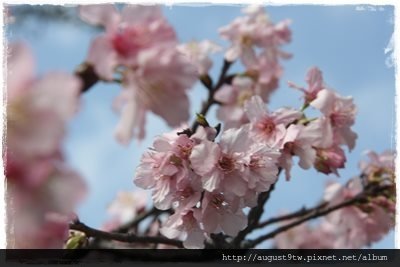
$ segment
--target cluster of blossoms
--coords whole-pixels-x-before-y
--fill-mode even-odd
[[[80,6],[79,11],[81,19],[91,24],[103,27],[105,31],[94,39],[89,50],[85,67],[93,69],[100,81],[121,82],[122,90],[113,105],[122,115],[115,131],[116,140],[127,145],[132,138],[144,139],[146,115],[151,112],[161,117],[171,127],[180,127],[174,131],[156,137],[151,148],[142,157],[134,178],[135,186],[152,191],[152,200],[156,209],[172,211],[165,217],[155,217],[145,232],[149,236],[156,236],[160,233],[169,239],[182,239],[184,248],[204,248],[206,242],[219,232],[233,239],[248,225],[248,219],[245,210],[257,206],[258,197],[269,190],[283,170],[290,180],[294,158],[298,156],[298,165],[305,170],[313,167],[319,172],[339,175],[338,169],[344,168],[346,160],[344,145],[351,151],[355,146],[357,134],[351,129],[355,122],[356,108],[352,97],[343,97],[325,84],[321,70],[313,66],[306,75],[306,89],[289,81],[289,86],[303,92],[304,103],[300,110],[286,107],[271,111],[267,106],[273,91],[277,89],[283,71],[279,60],[291,57],[280,48],[291,41],[290,20],[273,24],[262,7],[254,6],[243,9],[244,16],[219,29],[220,36],[230,42],[220,80],[214,87],[209,72],[212,65],[209,55],[223,49],[209,40],[180,44],[173,28],[162,14],[159,6],[125,5],[120,11],[112,4]],[[63,160],[61,146],[66,124],[77,110],[82,81],[71,75],[55,73],[36,79],[33,74],[33,59],[28,49],[20,44],[14,44],[8,59],[6,165],[8,214],[10,231],[8,245],[17,248],[60,248],[68,236],[68,225],[74,218],[73,210],[85,193],[85,186],[79,175],[69,168]],[[370,152],[370,161],[359,164],[363,175],[352,179],[345,185],[331,182],[326,189],[324,199],[327,208],[369,191],[369,199],[332,212],[323,218],[318,226],[303,224],[277,236],[275,240],[277,248],[360,248],[378,240],[393,227],[395,207],[394,157],[391,151],[380,155]],[[141,192],[120,192],[107,211],[113,217],[103,225],[103,230],[112,231],[131,222],[145,211],[148,194]],[[210,126],[204,116],[200,113],[197,127],[189,128],[181,125],[189,120],[189,106],[188,91],[199,78],[208,87],[211,104],[218,104],[217,116],[223,123],[223,128]],[[229,65],[240,60],[246,70],[228,76]],[[87,239],[83,233],[74,232],[68,241]],[[310,118],[306,113],[310,107],[316,109],[320,116]],[[129,231],[137,235],[140,229],[135,226]],[[136,248],[139,244],[129,244],[129,248]],[[377,193],[373,189],[386,187]],[[66,247],[76,246],[72,241]]]
[[[284,249],[306,249],[311,248],[356,249],[368,246],[372,243],[378,241],[394,227],[395,215],[395,195],[394,153],[390,151],[386,151],[379,155],[374,152],[369,152],[370,162],[362,162],[360,166],[362,173],[361,177],[355,177],[349,180],[346,186],[336,182],[330,183],[326,188],[324,198],[329,207],[333,206],[355,197],[374,186],[385,186],[384,190],[375,195],[372,194],[367,200],[355,205],[344,207],[329,214],[322,219],[319,225],[315,226],[311,226],[305,223],[298,226],[278,235],[275,239],[275,243],[276,247]]]
[[[228,130],[223,133],[218,143],[213,141],[215,137],[211,128],[201,128],[193,135],[171,133],[160,136],[154,141],[153,148],[144,155],[137,169],[134,183],[141,188],[154,190],[152,196],[155,207],[163,210],[172,208],[176,211],[164,224],[160,232],[170,238],[183,237],[185,248],[199,248],[204,247],[204,241],[210,234],[223,232],[230,236],[234,236],[247,225],[247,219],[243,211],[244,206],[251,207],[255,205],[258,193],[267,191],[277,178],[278,169],[276,164],[280,153],[266,146],[259,146],[249,135],[249,127]]]
[[[290,55],[280,50],[280,46],[291,42],[291,32],[289,28],[290,20],[285,20],[275,24],[270,20],[263,7],[259,6],[251,6],[243,9],[245,16],[237,18],[228,25],[219,29],[221,37],[231,42],[231,47],[225,52],[225,60],[232,62],[239,58],[246,68],[243,74],[235,77],[230,85],[225,84],[215,95],[215,99],[224,105],[218,107],[217,118],[224,122],[226,128],[237,127],[249,121],[244,113],[243,108],[244,102],[254,95],[260,96],[265,103],[269,103],[270,94],[278,88],[279,79],[283,73],[283,69],[279,63],[280,58],[288,59]]]
[[[74,76],[62,73],[53,73],[45,75],[39,79],[34,77],[34,61],[29,49],[24,45],[17,42],[9,46],[7,86],[7,112],[5,162],[5,175],[7,179],[7,213],[9,232],[7,243],[10,248],[61,248],[68,234],[69,223],[74,217],[73,212],[77,203],[81,200],[85,193],[85,185],[78,174],[67,166],[62,157],[61,144],[67,121],[74,115],[78,105],[79,94],[81,89],[81,81]]]
[[[182,238],[186,248],[204,248],[204,240],[214,233],[223,233],[232,237],[247,226],[247,220],[243,208],[256,206],[258,194],[269,190],[270,186],[275,183],[280,169],[284,169],[289,180],[293,156],[299,156],[299,166],[306,170],[313,166],[319,171],[327,174],[336,173],[338,168],[343,168],[346,159],[341,144],[353,149],[357,135],[351,130],[356,110],[351,97],[343,97],[325,86],[321,71],[315,67],[309,70],[306,80],[308,84],[307,89],[290,84],[304,92],[305,103],[303,109],[281,108],[271,113],[265,105],[270,91],[260,88],[262,83],[271,85],[272,80],[277,80],[282,69],[277,65],[277,57],[282,54],[278,47],[291,39],[287,21],[274,25],[269,20],[261,7],[251,7],[244,10],[246,16],[238,19],[220,30],[221,36],[230,40],[232,45],[224,56],[229,63],[240,57],[245,67],[257,72],[258,81],[254,82],[254,75],[235,75],[230,86],[226,84],[216,91],[215,98],[221,105],[218,115],[226,112],[225,129],[218,143],[215,140],[217,132],[206,123],[194,133],[181,132],[162,135],[155,140],[152,149],[143,156],[135,176],[135,185],[145,189],[151,189],[153,201],[156,208],[164,210],[171,208],[176,212],[165,221],[160,231],[164,235],[170,238]],[[317,109],[323,114],[319,118],[308,119],[304,111],[309,105]],[[265,69],[258,69],[257,59],[262,60],[266,53],[271,56],[274,52],[274,61],[263,62]],[[204,54],[212,49],[203,44],[203,56],[193,56],[202,62],[206,62]],[[255,47],[262,50],[260,57],[255,55]],[[261,71],[268,70],[278,70],[272,74]]]
[[[276,182],[279,168],[286,170],[286,178],[289,179],[293,156],[299,156],[299,167],[307,169],[314,165],[316,169],[327,174],[333,172],[337,174],[337,168],[344,167],[345,157],[340,145],[349,143],[354,144],[355,140],[346,139],[341,133],[345,131],[351,132],[350,127],[354,121],[354,105],[349,98],[342,98],[336,93],[323,87],[322,74],[319,81],[313,81],[321,84],[320,90],[310,105],[321,110],[323,115],[315,119],[307,119],[302,111],[288,108],[282,108],[270,113],[259,96],[253,96],[244,103],[243,110],[249,121],[238,128],[231,128],[224,131],[219,142],[215,142],[215,129],[209,127],[199,128],[196,133],[191,135],[183,132],[178,135],[178,131],[158,137],[153,144],[153,149],[143,156],[135,177],[135,185],[145,189],[152,189],[154,205],[160,209],[174,209],[175,213],[165,223],[161,231],[165,236],[172,238],[183,236],[185,248],[204,247],[204,240],[212,233],[224,233],[233,237],[248,224],[243,209],[247,207],[254,207],[259,193],[268,191],[271,185]],[[308,77],[313,73],[321,71],[313,67],[309,72]],[[339,160],[335,149],[339,150],[342,156]],[[343,101],[351,103],[344,106]],[[305,90],[306,94],[311,90]]]
[[[145,136],[145,127],[146,113],[150,111],[164,119],[169,126],[176,127],[189,119],[189,100],[186,92],[193,86],[199,76],[203,75],[211,67],[211,63],[204,55],[218,50],[217,46],[208,41],[185,45],[179,44],[174,30],[163,15],[159,6],[127,5],[119,12],[114,5],[86,5],[80,7],[80,17],[90,24],[104,26],[105,32],[94,40],[90,48],[86,62],[92,65],[97,75],[103,80],[112,81],[117,74],[122,75],[122,93],[115,99],[114,106],[121,114],[121,118],[116,128],[115,134],[118,141],[124,144],[128,144],[132,137],[142,140]],[[172,98],[175,105],[166,105]]]

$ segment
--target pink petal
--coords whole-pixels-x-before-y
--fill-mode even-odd
[[[285,126],[294,121],[301,118],[302,114],[300,111],[288,108],[281,108],[276,111],[275,112],[276,116],[275,120],[276,124],[284,124]]]
[[[257,64],[257,58],[255,52],[252,47],[247,47],[247,46],[243,48],[241,57],[243,62],[245,66],[250,67],[248,68],[255,66],[253,65]]]
[[[145,6],[147,5],[132,5],[128,4],[123,7],[121,14],[122,16],[122,21],[129,24],[147,24],[152,22],[156,20],[159,20],[163,18],[163,15],[159,6],[153,5]]]
[[[236,90],[230,85],[228,85],[224,84],[216,93],[214,97],[216,98],[214,99],[222,103],[227,104],[233,103],[236,99],[235,94],[236,96]]]
[[[216,169],[209,174],[202,177],[203,187],[206,190],[210,192],[212,192],[218,188],[220,184],[220,183],[224,177],[223,173],[222,173],[217,169]]]
[[[103,35],[96,38],[92,43],[89,49],[88,57],[87,57],[86,61],[94,66],[96,72],[102,79],[109,80],[113,79],[114,70],[118,63],[118,56],[110,40],[107,36]]]
[[[259,120],[264,117],[267,113],[265,105],[261,98],[258,96],[253,96],[251,99],[246,101],[244,105],[244,110],[247,116],[251,122],[255,122]]]
[[[236,45],[228,49],[225,54],[225,59],[230,62],[232,62],[234,61],[240,56],[241,52],[240,46]]]
[[[251,140],[248,136],[249,136],[249,127],[247,126],[243,126],[238,129],[229,129],[225,131],[221,137],[221,141],[220,144],[223,152],[227,153],[231,153],[238,152],[238,153],[243,152],[247,150],[250,144]]]
[[[32,88],[33,99],[31,103],[34,105],[35,109],[50,110],[58,115],[58,117],[66,121],[74,115],[78,108],[79,94],[82,86],[80,79],[69,74],[59,73],[50,73],[45,76],[34,84]]]
[[[316,156],[316,151],[310,146],[305,146],[303,147],[297,147],[294,149],[294,153],[299,156],[299,166],[304,169],[308,169],[312,166],[313,166]]]
[[[233,237],[237,235],[239,231],[244,229],[247,225],[247,217],[243,214],[238,214],[226,213],[222,216],[220,224],[221,224],[221,227],[226,234]]]
[[[120,19],[120,15],[114,5],[110,4],[98,4],[94,5],[84,5],[79,7],[79,14],[81,19],[90,24],[95,25],[100,25],[104,27],[109,31],[116,30],[117,25]]]
[[[200,230],[202,229],[197,228],[192,231],[190,231],[187,233],[187,237],[185,241],[183,243],[184,247],[188,249],[202,249],[205,247],[204,243],[205,237],[203,231]]]
[[[194,147],[190,156],[190,161],[194,171],[198,174],[202,176],[210,172],[214,168],[217,163],[220,156],[220,149],[218,145],[213,142],[208,141],[204,141]]]
[[[25,44],[21,43],[14,43],[9,46],[9,55],[7,58],[7,67],[8,71],[6,79],[7,83],[7,99],[13,99],[15,95],[19,95],[21,93],[29,87],[29,83],[33,81],[34,77],[34,59],[31,51]]]
[[[321,111],[323,114],[328,115],[333,111],[334,105],[336,98],[335,94],[331,91],[327,89],[323,89],[317,94],[317,98],[310,103],[311,106]]]

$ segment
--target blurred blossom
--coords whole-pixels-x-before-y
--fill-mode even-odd
[[[68,224],[72,217],[75,207],[83,198],[86,192],[86,187],[80,176],[63,162],[61,143],[65,133],[66,122],[75,114],[78,105],[81,82],[74,76],[62,73],[52,73],[39,78],[35,78],[33,58],[29,49],[22,43],[10,44],[10,54],[7,60],[8,69],[7,84],[7,129],[5,159],[5,167],[8,187],[7,196],[7,218],[12,229],[7,237],[9,246],[13,248],[61,248],[68,232]]]
[[[80,7],[80,17],[89,24],[100,25],[105,28],[105,32],[93,40],[86,61],[93,65],[98,76],[102,79],[112,81],[117,72],[123,76],[123,89],[120,95],[114,102],[114,108],[122,114],[115,131],[115,137],[121,143],[127,145],[134,138],[141,140],[145,137],[146,114],[150,111],[164,119],[169,126],[176,127],[189,119],[189,102],[186,90],[193,86],[197,77],[195,68],[186,57],[178,51],[175,31],[162,14],[159,6],[125,5],[120,13],[114,6],[109,4],[102,5],[85,5]],[[170,99],[174,99],[174,105],[169,104]]]
[[[193,64],[197,67],[197,71],[200,76],[208,74],[209,71],[213,64],[211,60],[208,56],[210,54],[218,52],[222,50],[220,46],[208,40],[204,40],[200,42],[193,41],[185,44],[178,45],[178,50],[187,56],[192,64]]]
[[[113,217],[113,221],[116,220],[119,224],[123,224],[127,223],[135,218],[139,214],[144,211],[148,200],[147,195],[144,191],[138,191],[126,192],[122,191],[117,193],[117,197],[109,206],[107,210],[109,214]]]
[[[243,113],[243,105],[246,100],[255,95],[259,95],[265,103],[268,103],[271,95],[278,87],[280,78],[283,71],[278,59],[286,59],[290,58],[290,54],[282,51],[279,47],[290,42],[291,38],[291,33],[289,28],[290,20],[283,21],[273,25],[262,6],[251,6],[243,9],[245,16],[237,18],[228,25],[219,29],[221,37],[230,41],[232,46],[225,52],[225,59],[232,63],[239,57],[247,70],[241,75],[236,75],[233,80],[231,85],[224,85],[214,98],[223,104],[218,109],[217,114],[218,118],[224,122],[226,128],[237,127],[248,122],[247,118]]]

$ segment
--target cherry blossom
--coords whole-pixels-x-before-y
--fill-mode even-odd
[[[154,148],[142,156],[141,163],[137,168],[134,182],[138,186],[145,189],[153,189],[153,200],[156,207],[160,209],[167,209],[171,207],[173,203],[179,200],[185,200],[185,203],[193,203],[194,206],[200,199],[200,194],[192,193],[197,190],[199,177],[189,167],[189,163],[188,159],[194,145],[194,141],[184,134],[172,136],[167,134],[156,139],[153,144]]]
[[[210,58],[209,59],[209,54],[215,53],[221,51],[222,49],[220,46],[208,40],[204,40],[200,42],[193,41],[188,43],[179,45],[178,50],[187,56],[192,64],[193,64],[197,67],[197,71],[200,76],[206,75],[209,71],[212,66],[212,62]]]
[[[313,67],[308,70],[306,77],[306,81],[309,87],[305,88],[301,87],[291,82],[289,82],[289,86],[298,89],[304,93],[305,106],[306,105],[310,103],[317,98],[318,93],[325,88],[322,72],[319,68],[315,67]]]
[[[204,141],[193,148],[190,160],[194,171],[202,177],[203,188],[211,193],[222,186],[226,190],[240,196],[244,196],[248,189],[253,189],[257,188],[258,191],[266,191],[276,180],[277,168],[275,164],[279,154],[267,146],[251,146],[252,140],[248,135],[248,127],[242,127],[238,129],[229,129],[222,134],[221,140],[218,144],[210,141]]]
[[[239,198],[231,194],[211,193],[206,192],[203,199],[202,204],[202,208],[201,221],[204,227],[204,230],[208,233],[218,233],[223,232],[228,235],[233,236],[237,235],[238,232],[246,227],[247,223],[247,219],[241,208]]]
[[[195,214],[200,213],[198,209],[190,209],[188,210],[178,211],[173,215],[169,217],[160,230],[160,233],[167,237],[172,239],[176,238],[180,238],[184,240],[183,243],[184,247],[188,249],[200,249],[204,248],[205,235],[204,231],[200,227],[200,223],[196,218]]]
[[[319,171],[323,173],[328,174],[333,173],[339,176],[337,169],[346,167],[345,166],[346,158],[344,151],[338,146],[333,146],[329,148],[317,148],[316,160],[314,164],[314,167]]]
[[[115,135],[118,141],[127,145],[132,137],[143,139],[145,135],[145,122],[146,114],[149,110],[164,119],[169,126],[176,127],[189,119],[189,100],[187,95],[187,91],[194,83],[196,79],[196,74],[195,70],[186,59],[186,58],[175,49],[161,46],[141,52],[138,56],[137,63],[137,69],[133,70],[127,70],[124,80],[124,88],[120,96],[118,96],[114,103],[115,109],[121,112],[121,116],[120,121],[115,131]],[[175,105],[168,105],[170,99],[174,99]]]
[[[378,177],[383,175],[388,176],[389,179],[394,180],[394,176],[395,168],[394,160],[395,156],[393,151],[388,150],[383,152],[380,154],[369,150],[364,153],[369,157],[369,161],[361,161],[359,165],[362,172],[368,176],[378,176]]]
[[[356,108],[352,97],[343,97],[334,92],[327,89],[323,89],[317,94],[317,98],[310,103],[310,105],[317,109],[319,109],[325,116],[329,118],[333,129],[334,137],[337,141],[337,144],[344,144],[348,146],[349,150],[353,149],[357,138],[357,134],[351,130],[351,126],[355,123]]]
[[[131,66],[135,66],[138,54],[144,50],[155,46],[164,45],[175,45],[177,41],[175,32],[162,15],[160,8],[156,6],[126,5],[120,13],[112,4],[103,4],[101,5],[87,5],[81,6],[79,10],[81,18],[85,21],[90,24],[103,26],[107,31],[95,39],[90,48],[87,62],[93,65],[98,75],[102,78],[108,80],[112,80],[115,69],[118,65]]]
[[[252,66],[256,61],[257,56],[254,48],[257,47],[265,49],[277,47],[278,46],[289,42],[291,37],[291,31],[288,29],[289,21],[284,21],[275,25],[271,22],[261,6],[255,6],[243,10],[246,16],[237,18],[230,24],[219,29],[221,37],[230,41],[232,45],[225,54],[225,58],[229,61],[233,61],[240,57],[245,66]]]
[[[274,239],[274,245],[279,249],[327,249],[331,248],[332,243],[334,240],[334,235],[332,231],[325,229],[327,227],[313,227],[306,223],[303,223],[284,232],[277,235]],[[282,225],[287,224],[291,222],[290,220]]]
[[[336,248],[360,248],[379,240],[394,226],[393,211],[391,213],[384,210],[382,206],[376,204],[380,202],[373,201],[373,202],[366,204],[362,204],[359,206],[349,206],[336,211],[326,216],[326,224],[332,224],[334,229],[337,234],[337,237],[333,246]],[[353,197],[362,192],[363,188],[362,182],[360,178],[357,177],[350,180],[345,186],[341,186],[336,183],[332,183],[327,187],[326,192],[325,200],[329,201],[329,205],[334,205],[342,201]]]
[[[308,169],[313,166],[314,162],[316,158],[316,152],[313,146],[315,142],[315,137],[316,137],[312,128],[308,126],[300,125],[295,125],[293,124],[288,127],[285,136],[282,142],[281,149],[282,154],[279,160],[281,166],[285,171],[287,180],[291,179],[290,178],[290,172],[292,165],[292,157],[295,155],[299,157],[299,166],[304,169]]]
[[[62,248],[64,240],[68,233],[68,225],[71,220],[74,209],[83,198],[86,193],[86,186],[78,173],[68,167],[64,162],[61,149],[61,142],[64,136],[67,123],[75,113],[78,107],[78,96],[81,89],[81,81],[72,75],[61,73],[51,73],[39,78],[35,78],[33,57],[29,49],[22,43],[10,45],[10,54],[7,60],[8,66],[7,93],[7,144],[5,153],[6,163],[5,167],[7,180],[7,213],[9,222],[13,227],[13,231],[8,237],[9,247],[16,248]]]
[[[225,129],[233,128],[237,128],[244,124],[249,122],[244,110],[244,103],[248,100],[254,95],[258,95],[262,98],[264,102],[268,102],[269,96],[271,92],[271,87],[267,84],[256,83],[251,77],[245,76],[236,76],[233,80],[231,85],[224,85],[219,89],[215,95],[215,99],[221,103],[221,107],[218,107],[217,114],[218,119],[223,120]]]
[[[285,135],[286,131],[286,126],[298,119],[302,116],[302,113],[293,109],[285,108],[278,109],[274,112],[269,112],[263,103],[261,98],[257,96],[253,96],[252,98],[245,103],[244,108],[246,114],[250,121],[251,128],[250,130],[258,140],[264,142],[271,147],[275,147],[279,146]]]
[[[107,210],[109,214],[114,218],[112,219],[116,221],[120,224],[125,224],[133,219],[145,209],[147,202],[147,193],[143,191],[119,191],[115,200],[109,205]]]
[[[93,65],[98,76],[105,80],[112,81],[117,68],[122,72],[123,90],[114,102],[114,109],[122,114],[115,131],[115,137],[121,143],[127,145],[133,137],[142,140],[145,135],[145,125],[147,112],[151,111],[165,120],[169,126],[176,127],[189,119],[189,102],[186,90],[192,87],[197,77],[195,68],[185,56],[177,50],[177,38],[174,30],[163,16],[159,6],[126,5],[119,13],[113,5],[103,4],[105,5],[86,5],[80,7],[80,15],[83,20],[89,23],[105,27],[106,32],[95,39],[89,51],[87,62]],[[166,105],[170,99],[176,99],[176,105]]]

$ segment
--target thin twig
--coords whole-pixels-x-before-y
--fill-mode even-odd
[[[262,228],[271,224],[287,220],[293,219],[299,217],[304,216],[312,212],[316,209],[319,209],[324,207],[329,203],[324,202],[320,204],[317,207],[308,209],[304,208],[304,207],[299,210],[292,213],[276,217],[271,218],[263,222],[260,222],[255,228],[255,229]]]
[[[154,207],[153,208],[147,211],[141,213],[132,221],[120,226],[111,232],[121,233],[125,233],[129,231],[129,229],[136,227],[139,224],[146,219],[151,216],[157,216],[161,214],[162,213],[166,213],[171,211],[167,210],[160,210]]]
[[[154,236],[138,236],[133,234],[127,233],[119,233],[107,232],[95,229],[88,226],[83,223],[78,221],[70,224],[70,229],[80,231],[86,234],[86,236],[106,240],[112,240],[129,243],[142,243],[159,244],[163,244],[172,245],[181,248],[183,247],[182,242],[178,240],[169,239],[164,237],[158,236],[160,237]]]
[[[227,82],[226,80],[226,76],[227,72],[232,64],[233,63],[225,60],[220,74],[218,80],[218,82],[212,87],[205,85],[209,90],[208,99],[204,102],[203,102],[201,111],[198,113],[204,116],[207,114],[212,105],[218,103],[214,98],[215,93],[221,88],[223,84]],[[193,133],[195,133],[199,125],[198,121],[196,120],[192,123],[191,129]]]

